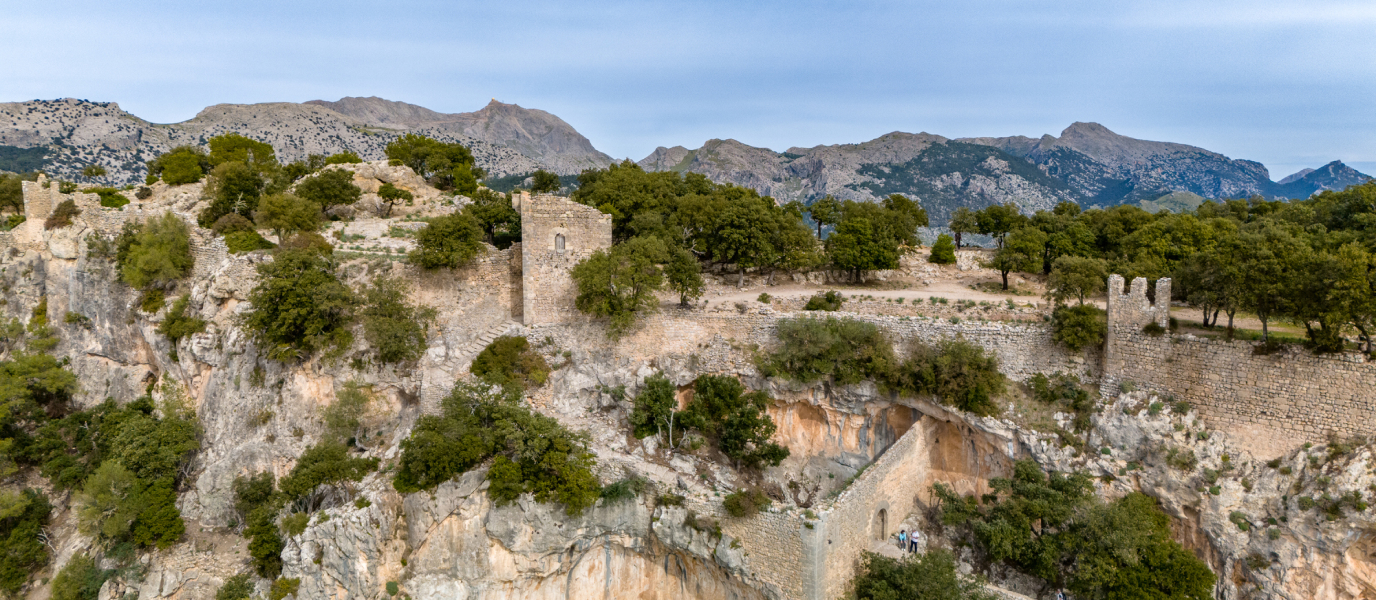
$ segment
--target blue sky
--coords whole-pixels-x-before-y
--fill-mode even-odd
[[[1368,39],[1376,24],[1376,3],[1233,1],[1106,2],[1006,0],[943,2],[378,2],[97,2],[48,0],[5,3],[5,34],[0,40],[0,101],[69,97],[119,102],[127,111],[156,122],[184,121],[209,104],[290,101],[376,95],[447,112],[475,111],[493,98],[558,114],[612,156],[640,159],[659,145],[696,147],[709,138],[731,138],[772,149],[864,141],[890,131],[929,132],[951,137],[1056,134],[1073,121],[1096,121],[1126,136],[1187,143],[1266,164],[1275,178],[1338,158],[1368,173],[1376,173],[1376,46]]]

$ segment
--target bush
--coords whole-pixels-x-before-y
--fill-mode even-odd
[[[633,476],[618,481],[603,487],[599,496],[609,504],[619,502],[633,500],[645,491],[649,481],[641,477]]]
[[[355,381],[351,380],[345,383],[344,388],[338,392],[336,400],[325,409],[322,416],[326,426],[326,434],[335,440],[342,441],[357,437],[356,434],[361,426],[361,419],[366,412],[371,398],[370,392],[362,387]]]
[[[238,232],[229,233],[224,236],[226,244],[230,253],[235,254],[240,254],[260,250],[269,250],[277,247],[276,245],[264,238],[256,231],[240,231]]]
[[[465,213],[458,213],[433,219],[416,234],[417,249],[410,253],[411,262],[425,269],[446,268],[457,268],[466,264],[476,256],[481,249],[482,231],[477,222],[472,216]]]
[[[254,589],[249,574],[245,573],[229,577],[216,593],[215,600],[249,600],[252,596]]]
[[[153,194],[151,188],[144,186],[139,186],[135,194],[135,198],[139,200],[145,200],[151,198]]]
[[[208,228],[220,218],[231,213],[247,216],[254,212],[265,187],[265,182],[261,174],[243,162],[231,161],[218,164],[211,173],[211,178],[204,191],[204,195],[212,201],[198,216],[198,224],[202,227]]]
[[[597,251],[576,265],[571,274],[578,288],[575,304],[578,309],[587,314],[608,319],[607,336],[615,338],[627,332],[640,315],[655,311],[659,303],[655,293],[663,287],[665,278],[660,266],[674,256],[661,238],[641,236],[615,245],[610,249]]]
[[[766,411],[770,398],[762,391],[746,393],[743,385],[735,377],[703,375],[694,382],[694,398],[677,416],[685,427],[692,427],[715,441],[717,448],[746,468],[757,468],[765,465],[776,466],[789,455],[789,449],[769,441],[777,427]]]
[[[47,548],[40,539],[40,534],[48,524],[52,508],[44,495],[32,489],[25,489],[21,492],[8,491],[0,492],[0,589],[16,596],[32,574],[37,572],[49,562]]]
[[[272,194],[262,198],[253,214],[255,223],[260,227],[271,229],[280,241],[297,232],[314,232],[319,228],[321,216],[321,206],[317,201],[285,194]]]
[[[116,259],[122,280],[135,289],[146,290],[156,288],[165,289],[178,280],[190,274],[194,266],[194,257],[191,252],[189,227],[182,220],[171,213],[167,212],[160,217],[153,217],[140,224],[126,226],[116,241],[117,251]]]
[[[947,525],[963,526],[989,560],[1006,564],[1026,574],[1045,579],[1051,586],[1063,586],[1077,597],[1187,598],[1193,600],[1211,599],[1215,577],[1205,564],[1171,538],[1170,517],[1162,512],[1153,498],[1134,492],[1107,504],[1097,498],[1090,478],[1084,474],[1045,473],[1030,458],[1015,462],[1013,477],[989,479],[993,492],[980,499],[959,496],[942,484],[933,485],[933,492],[940,503],[941,519]]]
[[[353,174],[345,169],[324,169],[312,177],[307,178],[298,183],[295,188],[296,195],[319,206],[321,210],[327,210],[333,206],[353,204],[361,198],[362,190],[353,183]]]
[[[394,205],[401,202],[410,202],[414,199],[414,195],[410,191],[398,188],[389,183],[383,183],[380,187],[377,193],[379,197],[385,205],[386,211],[379,211],[379,216],[385,217],[389,217]]]
[[[743,518],[753,516],[771,504],[771,500],[758,488],[751,487],[741,489],[726,496],[723,504],[724,508],[729,515],[736,518]]]
[[[221,217],[212,225],[211,229],[216,233],[220,235],[227,235],[232,233],[245,232],[251,232],[255,231],[253,223],[245,217],[236,213],[230,213]]]
[[[364,162],[356,153],[346,150],[326,157],[324,161],[324,165],[345,164],[358,164]]]
[[[94,188],[86,190],[89,193],[93,193],[98,195],[100,205],[108,208],[119,208],[130,203],[129,199],[114,188],[102,187],[104,188]]]
[[[279,252],[291,250],[304,251],[325,256],[333,255],[334,248],[324,236],[314,232],[300,232],[287,238],[279,247]]]
[[[352,458],[345,443],[335,441],[321,441],[304,452],[290,473],[279,481],[279,489],[286,499],[305,512],[311,512],[323,507],[339,488],[343,488],[351,500],[352,493],[348,483],[361,481],[363,477],[377,468],[379,458]]]
[[[1042,403],[1069,408],[1075,415],[1073,427],[1077,431],[1087,431],[1091,425],[1090,417],[1094,407],[1090,394],[1079,386],[1075,378],[1060,374],[1050,378],[1038,372],[1029,382],[1034,398]]]
[[[599,496],[599,487],[592,471],[596,457],[588,450],[586,434],[572,433],[552,418],[532,411],[521,404],[519,394],[514,390],[460,383],[442,403],[442,416],[422,416],[409,438],[401,442],[402,454],[393,486],[398,492],[409,493],[429,489],[473,468],[493,456],[497,457],[488,475],[490,496],[499,504],[511,503],[522,493],[532,493],[537,501],[562,503],[568,515],[577,515],[594,503]]]
[[[1193,471],[1198,465],[1198,460],[1193,450],[1182,448],[1177,448],[1173,447],[1167,450],[1166,459],[1166,463],[1170,466],[1182,471],[1189,472]]]
[[[1166,328],[1155,322],[1151,322],[1143,327],[1143,333],[1153,337],[1160,337],[1166,333]]]
[[[280,575],[283,565],[281,557],[285,544],[273,520],[275,509],[265,506],[256,509],[249,514],[248,527],[243,531],[244,536],[250,539],[249,551],[253,566],[260,577],[274,578]]]
[[[186,315],[189,304],[190,294],[180,296],[159,325],[157,331],[164,336],[168,337],[174,347],[184,337],[205,331],[206,324],[204,320]]]
[[[494,340],[478,354],[471,364],[470,372],[486,381],[497,385],[510,386],[523,390],[532,386],[537,387],[544,384],[549,374],[549,367],[542,356],[530,348],[527,339],[523,336],[501,336]]]
[[[198,182],[203,178],[204,174],[210,167],[208,156],[201,148],[192,146],[179,146],[153,160],[148,162],[149,173],[147,183],[150,185],[160,177],[168,186],[174,186]]]
[[[979,346],[960,338],[940,340],[936,345],[917,343],[894,377],[894,386],[909,393],[933,394],[944,403],[983,416],[998,414],[999,410],[993,399],[1004,392],[1007,379],[998,369],[998,359]]]
[[[853,585],[856,600],[997,600],[998,597],[986,591],[977,577],[960,575],[957,570],[954,555],[943,549],[932,549],[925,553],[913,555],[904,559],[897,559],[870,552],[865,552]]]
[[[799,383],[814,383],[830,377],[836,384],[847,385],[867,380],[887,382],[898,364],[890,341],[874,324],[847,318],[828,318],[824,319],[804,318],[780,320],[777,325],[778,349],[760,360],[761,369],[767,376],[781,375]]]
[[[949,235],[945,234],[941,234],[933,246],[928,261],[932,263],[941,264],[952,264],[956,262],[955,249],[953,238]]]
[[[74,555],[63,568],[53,579],[52,584],[51,600],[97,600],[100,588],[111,573],[98,567],[95,560],[85,553]]]
[[[403,279],[391,277],[377,277],[371,283],[360,290],[362,306],[359,312],[364,330],[364,338],[368,343],[376,360],[384,364],[412,363],[420,358],[426,350],[428,326],[435,321],[436,311],[430,307],[413,305],[407,301],[409,286]]]
[[[766,304],[770,304],[773,298],[767,293],[761,293],[757,298],[758,302]]]
[[[671,446],[673,441],[671,427],[673,423],[672,419],[674,411],[677,406],[676,389],[672,382],[661,374],[657,374],[645,379],[644,385],[633,400],[633,408],[628,420],[632,427],[633,434],[638,439],[642,439],[650,435],[669,434]]]
[[[1105,311],[1095,306],[1087,304],[1074,306],[1059,306],[1052,313],[1052,336],[1055,341],[1063,344],[1073,351],[1078,351],[1086,347],[1103,344],[1107,328]]]
[[[282,600],[288,596],[294,595],[299,591],[300,585],[300,578],[294,578],[286,579],[280,578],[273,581],[269,594],[269,600]]]
[[[257,344],[274,360],[285,360],[304,357],[322,349],[341,351],[351,343],[350,327],[357,302],[354,293],[337,278],[333,261],[319,252],[284,249],[278,251],[273,261],[257,265],[259,280],[249,296],[253,309],[244,316],[243,322]]]
[[[824,293],[819,293],[810,298],[803,310],[816,311],[836,311],[840,309],[844,301],[843,295],[835,291],[828,291]]]
[[[1250,523],[1245,514],[1240,511],[1232,511],[1229,516],[1229,521],[1233,523],[1240,530],[1245,532],[1250,529]]]
[[[81,211],[77,208],[73,200],[67,199],[59,203],[45,221],[44,228],[48,230],[70,226],[74,217],[80,214]]]

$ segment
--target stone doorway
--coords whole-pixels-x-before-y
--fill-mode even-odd
[[[879,541],[883,541],[888,538],[887,529],[887,513],[886,509],[880,509],[875,514],[873,528],[874,540]]]

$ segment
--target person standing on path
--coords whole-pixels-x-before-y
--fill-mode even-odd
[[[908,538],[906,530],[900,530],[898,535],[899,547],[901,548],[905,548],[908,542]]]

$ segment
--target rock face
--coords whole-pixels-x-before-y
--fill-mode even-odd
[[[202,145],[214,135],[233,132],[272,144],[282,162],[304,159],[308,154],[330,154],[351,150],[367,160],[383,159],[385,145],[405,131],[413,131],[445,141],[463,143],[472,150],[479,166],[496,176],[523,174],[542,168],[566,175],[579,173],[584,168],[605,166],[612,161],[566,123],[549,113],[496,102],[474,113],[440,114],[420,107],[377,99],[346,98],[339,102],[224,104],[208,107],[186,122],[163,125],[150,123],[120,109],[117,104],[71,99],[0,103],[0,144],[24,159],[0,165],[0,170],[44,170],[52,176],[81,181],[80,170],[88,164],[100,164],[108,173],[95,182],[112,185],[141,182],[146,172],[145,162],[178,145]]]

